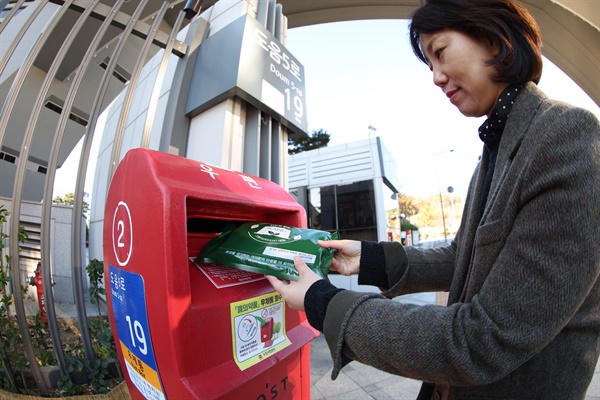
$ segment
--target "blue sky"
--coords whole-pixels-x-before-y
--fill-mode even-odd
[[[419,196],[438,192],[438,178],[442,188],[454,186],[457,194],[465,196],[467,185],[482,149],[482,144],[477,135],[477,128],[486,118],[465,118],[448,100],[439,88],[434,85],[430,70],[413,55],[408,39],[408,20],[364,20],[314,25],[288,30],[286,47],[303,65],[305,70],[308,131],[323,129],[331,134],[331,145],[369,138],[369,125],[373,127],[394,156],[399,169],[398,173],[402,193]],[[600,108],[567,76],[549,61],[544,58],[544,71],[539,87],[552,97],[589,109],[600,118]]]

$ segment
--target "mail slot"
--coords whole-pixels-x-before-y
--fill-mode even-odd
[[[113,335],[130,394],[135,399],[305,399],[310,397],[310,341],[319,334],[309,325],[304,314],[289,308],[262,275],[212,264],[197,264],[193,261],[205,244],[223,230],[228,223],[255,221],[306,228],[306,212],[281,186],[267,180],[161,152],[144,149],[133,149],[128,152],[118,167],[110,185],[106,202],[103,237],[106,288]]]

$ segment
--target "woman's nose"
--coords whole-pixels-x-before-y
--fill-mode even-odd
[[[438,68],[434,68],[432,69],[433,73],[433,81],[435,85],[441,87],[446,83],[447,83],[447,75],[444,73]]]

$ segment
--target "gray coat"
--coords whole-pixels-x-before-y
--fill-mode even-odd
[[[397,243],[382,243],[390,289],[382,294],[365,294],[347,290],[338,293],[329,303],[324,323],[324,333],[334,360],[333,380],[346,362],[356,360],[395,374],[432,383],[443,399],[583,399],[594,372],[600,350],[600,124],[590,112],[548,99],[534,84],[528,83],[516,100],[502,136],[492,184],[481,221],[475,220],[487,165],[484,160],[478,166],[472,179],[460,229],[454,241],[447,247],[434,249],[404,248]],[[449,291],[448,306],[418,306],[389,301],[394,296],[423,291]]]

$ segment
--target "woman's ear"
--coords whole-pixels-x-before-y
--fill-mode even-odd
[[[500,46],[497,41],[492,38],[489,38],[488,41],[492,51],[491,51],[494,57],[498,57],[500,53]]]

